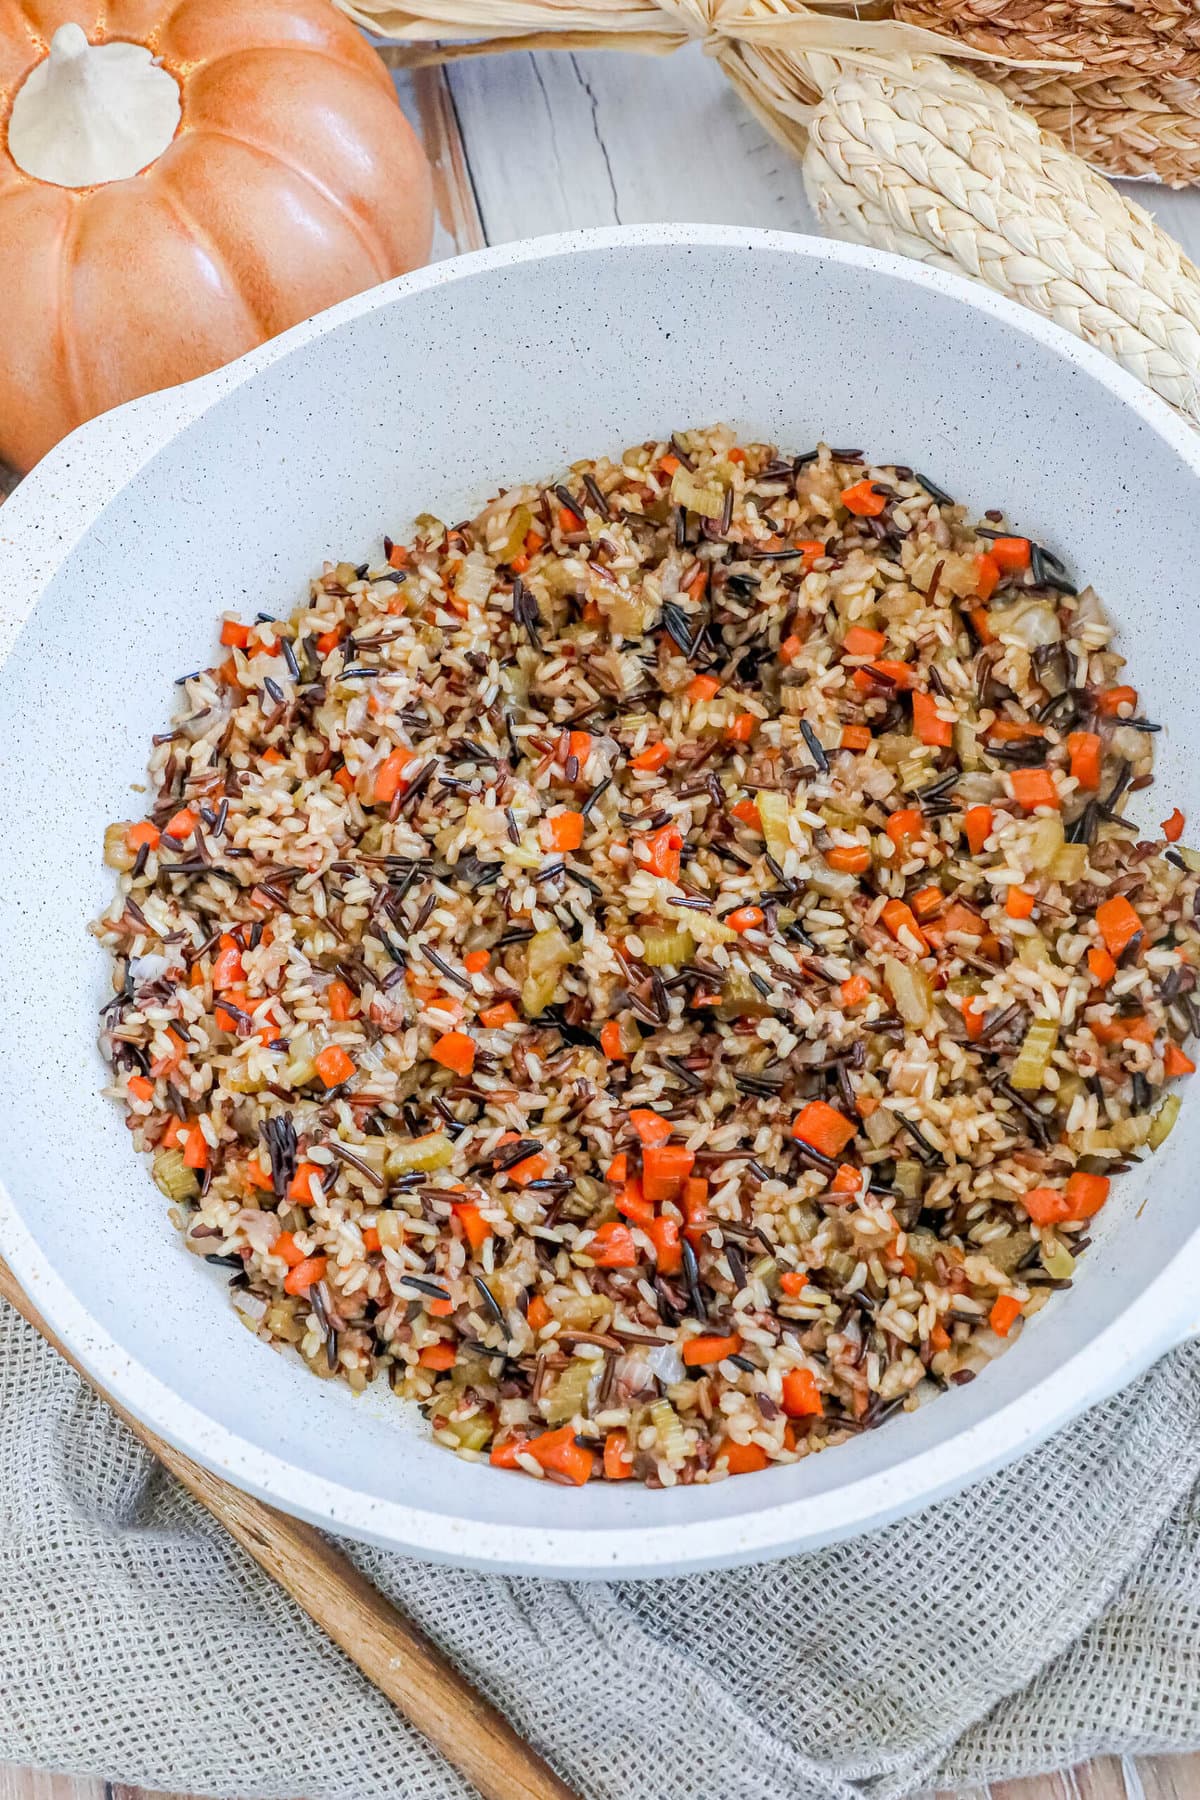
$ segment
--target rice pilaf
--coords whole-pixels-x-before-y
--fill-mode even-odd
[[[973,1376],[1071,1274],[1114,1173],[1170,1132],[1196,1026],[1197,873],[1176,811],[1150,841],[1120,816],[1126,794],[1150,783],[1154,725],[1140,716],[1095,593],[1075,590],[1058,558],[989,515],[981,524],[921,475],[827,447],[792,458],[714,427],[574,466],[561,483],[510,489],[454,528],[426,516],[377,563],[328,567],[291,618],[222,623],[223,662],[182,678],[180,716],[154,743],[148,813],[105,834],[119,890],[95,930],[115,961],[101,1040],[119,1100],[189,1249],[225,1266],[242,1320],[358,1390],[382,1370],[458,1453],[563,1483],[633,1477],[659,1487],[756,1470],[836,1443]]]

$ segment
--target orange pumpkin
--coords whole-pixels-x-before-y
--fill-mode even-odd
[[[429,168],[378,57],[326,0],[0,0],[0,457],[24,470],[80,422],[124,400],[202,374],[350,294],[422,263],[432,234]]]

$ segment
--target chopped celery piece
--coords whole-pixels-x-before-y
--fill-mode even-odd
[[[546,1400],[542,1404],[543,1416],[551,1426],[566,1423],[577,1415],[586,1415],[588,1411],[588,1396],[593,1379],[602,1369],[602,1365],[576,1356],[560,1376]]]
[[[1055,1021],[1036,1018],[1027,1030],[1010,1076],[1010,1083],[1017,1091],[1028,1092],[1040,1089],[1058,1043],[1058,1027]]]
[[[390,1180],[409,1172],[431,1172],[449,1165],[453,1158],[453,1145],[444,1132],[436,1132],[389,1147],[386,1159],[386,1174]]]
[[[695,940],[689,930],[680,929],[676,930],[649,930],[642,933],[644,949],[644,961],[651,967],[670,965],[682,966],[690,962],[695,949]]]
[[[724,509],[724,492],[719,482],[706,483],[681,465],[674,473],[671,484],[671,499],[674,504],[681,505],[706,518],[720,519]]]
[[[195,1171],[186,1164],[182,1152],[178,1149],[173,1148],[159,1151],[153,1158],[152,1173],[155,1183],[163,1194],[174,1203],[196,1197],[199,1192],[199,1182]]]

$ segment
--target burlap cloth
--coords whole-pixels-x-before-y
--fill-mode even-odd
[[[353,1552],[364,1573],[418,1620],[589,1800],[784,1800],[813,1796],[892,1796],[1048,1769],[1102,1752],[1152,1752],[1200,1745],[1200,1344],[1189,1345],[1016,1466],[954,1500],[871,1537],[772,1566],[655,1582],[589,1585],[462,1574],[364,1548]],[[209,1795],[317,1800],[462,1800],[470,1791],[147,1455],[13,1312],[0,1305],[0,1758]]]

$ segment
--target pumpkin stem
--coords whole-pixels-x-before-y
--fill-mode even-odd
[[[155,162],[173,139],[181,117],[180,91],[175,78],[157,63],[148,47],[119,40],[93,46],[78,23],[67,23],[56,30],[46,57],[31,70],[13,101],[8,128],[8,148],[17,166],[38,180],[73,188],[91,187],[128,178]]]

